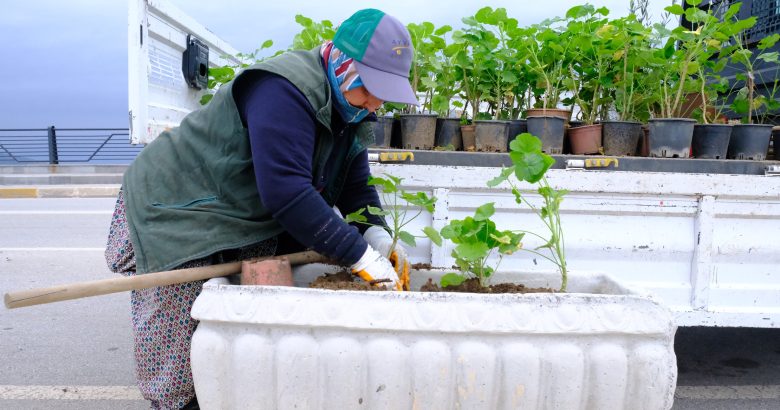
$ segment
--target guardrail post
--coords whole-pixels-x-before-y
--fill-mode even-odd
[[[55,127],[51,125],[48,129],[48,136],[49,158],[49,164],[58,164],[58,152],[57,147]]]

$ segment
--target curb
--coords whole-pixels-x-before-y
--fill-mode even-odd
[[[113,185],[89,185],[91,186],[77,185],[70,186],[64,185],[40,186],[12,186],[0,187],[0,199],[23,198],[81,198],[104,197],[116,197],[120,188],[119,184]]]

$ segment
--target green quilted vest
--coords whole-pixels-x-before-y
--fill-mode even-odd
[[[255,180],[249,138],[233,99],[233,81],[222,86],[208,105],[187,115],[178,127],[162,133],[142,151],[124,175],[123,187],[131,241],[135,250],[138,274],[168,270],[191,260],[208,256],[222,250],[244,247],[278,235],[283,230],[261,203]],[[318,122],[315,150],[312,166],[315,182],[324,174],[326,162],[332,150],[334,138],[331,132],[331,96],[330,87],[317,50],[290,52],[247,68],[241,75],[251,70],[276,74],[286,78],[304,94],[313,108]],[[353,158],[364,149],[374,137],[369,123],[361,123],[355,130],[351,147],[344,155],[333,162],[341,167],[336,177],[328,182],[321,195],[332,207],[340,193]]]

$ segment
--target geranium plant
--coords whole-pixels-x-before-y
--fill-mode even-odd
[[[261,46],[251,53],[239,53],[236,57],[243,61],[239,66],[229,65],[209,69],[209,76],[207,88],[207,92],[201,97],[200,104],[205,105],[211,100],[220,86],[234,79],[238,71],[269,58],[282,54],[286,50],[279,50],[272,55],[264,57],[257,56],[260,52],[273,46],[273,40],[266,40]],[[311,19],[300,14],[295,16],[295,21],[303,28],[294,37],[292,46],[287,50],[309,50],[320,45],[324,42],[330,40],[334,37],[336,29],[329,20],[323,20],[320,22],[316,22]]]
[[[519,80],[514,68],[516,67],[517,51],[507,44],[519,27],[516,19],[508,17],[505,8],[482,7],[473,17],[464,18],[463,22],[467,25],[466,32],[468,37],[473,41],[474,53],[478,56],[482,68],[479,72],[478,86],[481,90],[484,97],[483,100],[489,104],[493,119],[508,118],[511,106],[507,107],[506,98],[515,87]]]
[[[760,69],[761,64],[776,64],[780,63],[778,52],[770,51],[780,39],[780,34],[774,33],[763,38],[755,45],[754,50],[748,47],[744,31],[753,27],[757,21],[755,16],[742,20],[736,20],[735,17],[741,4],[737,3],[728,8],[724,16],[724,20],[731,23],[728,27],[730,37],[728,45],[722,49],[721,58],[725,55],[729,56],[731,67],[738,70],[736,77],[741,86],[737,91],[732,103],[731,107],[736,113],[743,114],[742,123],[752,123],[755,113],[763,114],[767,111],[777,110],[780,106],[774,97],[778,89],[778,79],[773,77],[768,95],[757,93],[756,88],[757,83],[762,84],[767,83]]]
[[[482,287],[487,286],[492,275],[498,268],[504,255],[509,255],[523,247],[521,241],[524,234],[507,230],[503,231],[498,230],[495,223],[490,219],[495,212],[494,203],[488,203],[477,208],[474,215],[461,220],[452,220],[438,232],[429,226],[425,231],[426,235],[438,246],[442,246],[442,238],[450,240],[456,245],[451,254],[460,270],[458,273],[450,273],[443,275],[440,282],[443,287],[458,285],[471,277],[477,277]],[[495,255],[499,256],[495,264],[491,266],[491,258]]]
[[[455,76],[456,80],[461,86],[462,99],[466,101],[464,107],[464,111],[471,109],[471,119],[473,120],[477,118],[479,114],[479,108],[483,98],[484,90],[481,84],[482,73],[485,69],[483,64],[485,55],[478,46],[474,46],[480,41],[481,36],[477,33],[458,30],[452,34],[453,43],[452,47],[448,47],[448,52],[452,52],[452,61],[455,68]]]
[[[367,220],[366,213],[384,218],[387,223],[389,218],[388,228],[393,241],[389,253],[385,256],[389,258],[399,240],[412,247],[416,246],[415,236],[404,228],[425,211],[433,213],[436,198],[423,192],[411,193],[401,188],[402,179],[386,173],[385,178],[369,176],[368,185],[376,186],[383,200],[384,208],[369,206],[348,214],[344,219],[349,223],[354,222],[374,226]]]
[[[619,44],[614,38],[616,28],[608,22],[607,16],[609,12],[605,7],[597,9],[590,4],[570,8],[566,13],[568,38],[570,38],[576,50],[576,56],[569,67],[571,75],[565,80],[568,89],[573,90],[573,100],[579,107],[582,121],[587,125],[592,125],[602,115],[602,111],[611,104],[609,89],[614,87],[614,74],[611,69],[615,54]]]
[[[542,98],[536,101],[536,107],[554,109],[562,100],[564,94],[567,90],[565,82],[570,73],[570,66],[572,59],[572,43],[569,37],[569,32],[560,28],[559,24],[562,20],[558,18],[553,18],[524,29],[519,29],[513,43],[517,45],[519,55],[526,56],[528,65],[537,82],[535,88],[541,90]]]
[[[657,86],[650,82],[644,68],[648,66],[652,51],[650,42],[652,30],[641,22],[638,17],[633,14],[623,18],[613,20],[609,23],[613,29],[611,33],[612,39],[616,44],[612,65],[614,107],[619,121],[639,121],[644,122],[649,119],[649,104],[651,100],[652,90]]]
[[[655,116],[661,118],[680,118],[687,95],[697,93],[700,88],[699,83],[704,80],[697,76],[701,67],[714,55],[719,52],[724,41],[728,39],[728,35],[733,29],[733,24],[727,20],[721,21],[709,11],[705,11],[696,7],[702,0],[687,0],[687,4],[694,6],[685,10],[681,5],[675,4],[664,9],[674,16],[684,16],[695,28],[691,30],[682,26],[677,27],[670,31],[660,24],[656,24],[655,36],[659,39],[666,38],[664,46],[655,50],[650,62],[652,79],[660,86],[655,96]]]
[[[522,250],[535,254],[553,263],[558,269],[561,275],[561,284],[560,291],[565,292],[567,287],[567,265],[565,255],[565,246],[560,216],[560,205],[567,191],[554,189],[548,182],[545,176],[546,172],[556,162],[553,158],[542,152],[542,143],[538,138],[528,133],[524,133],[517,136],[510,144],[510,157],[513,165],[503,169],[500,175],[488,182],[488,186],[493,187],[505,181],[509,184],[517,204],[527,206],[539,217],[546,227],[549,233],[548,237],[532,232],[524,231],[519,232],[532,235],[544,241],[542,245],[534,249],[522,248]],[[540,209],[532,203],[520,192],[520,183],[527,183],[536,184],[538,194],[543,198],[543,205]]]

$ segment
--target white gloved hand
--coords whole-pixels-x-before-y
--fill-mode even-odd
[[[383,256],[387,257],[390,261],[395,269],[396,273],[401,281],[403,290],[408,290],[409,274],[410,266],[407,253],[405,249],[400,242],[396,244],[394,251],[390,252],[392,245],[392,237],[384,228],[377,226],[370,226],[363,235],[368,244]]]
[[[388,281],[373,284],[393,290],[401,290],[401,285],[397,274],[393,267],[388,259],[381,255],[369,245],[361,258],[356,263],[351,266],[352,272],[367,282],[378,281],[376,280],[390,279]]]

